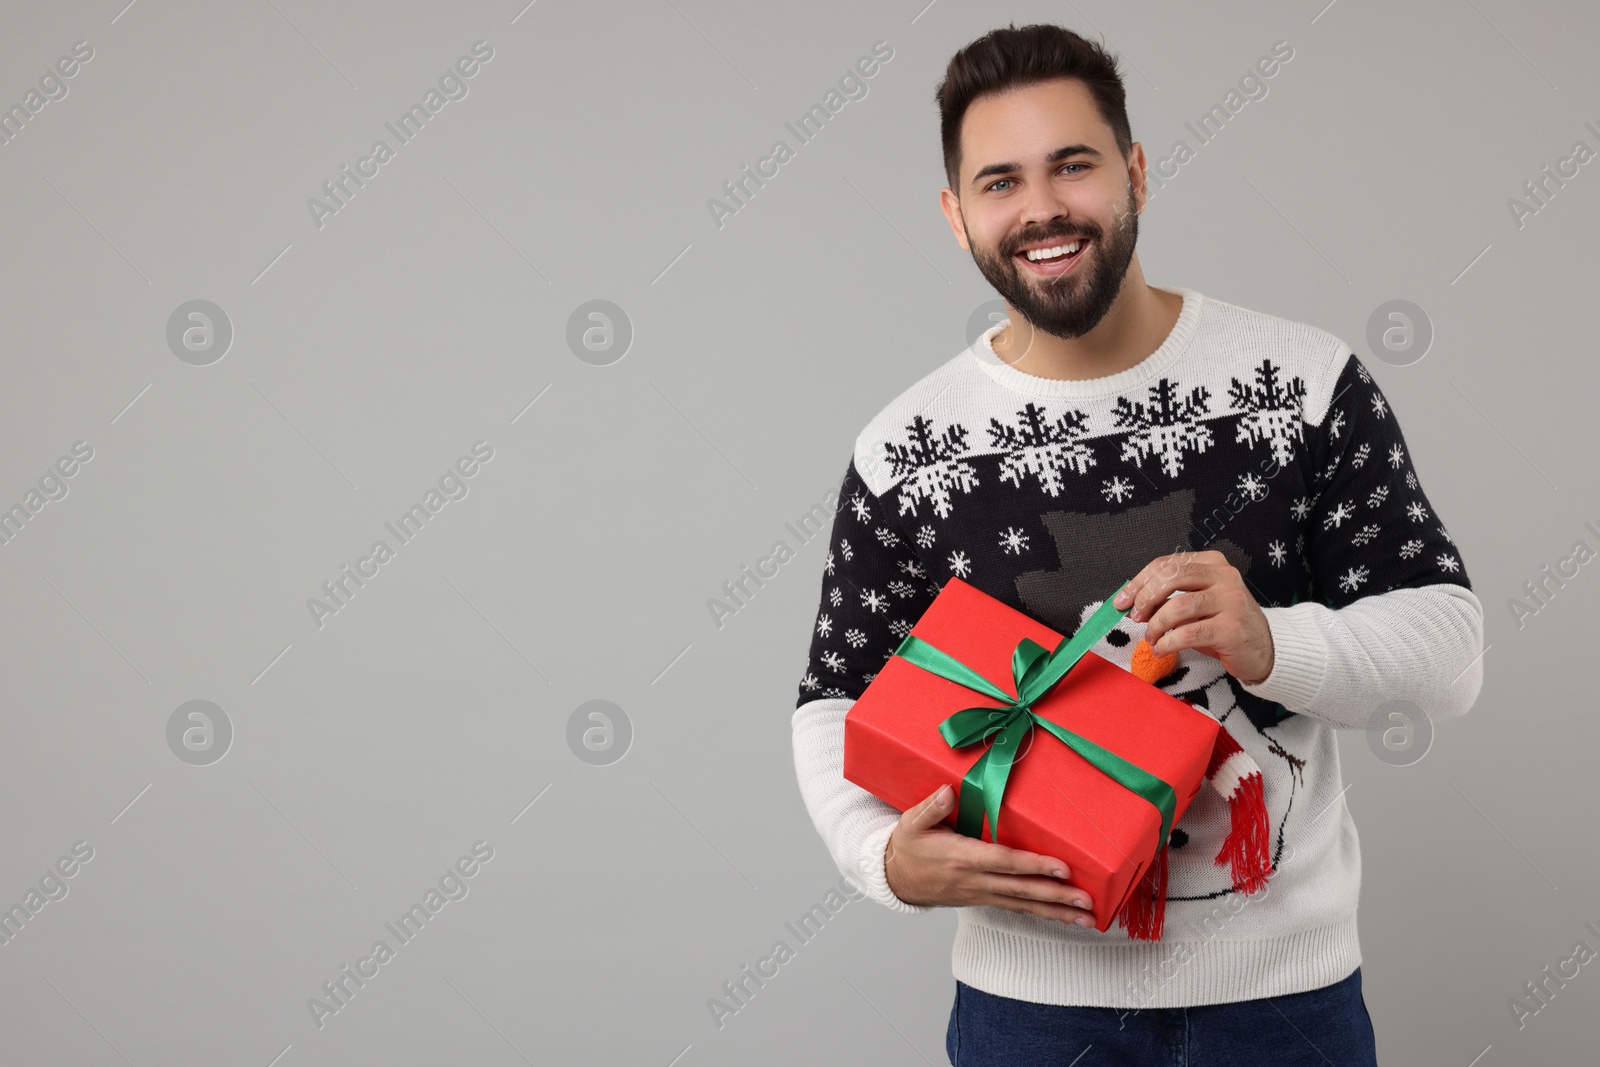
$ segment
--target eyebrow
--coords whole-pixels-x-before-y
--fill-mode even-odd
[[[1053,151],[1046,157],[1046,162],[1053,164],[1073,156],[1081,155],[1093,157],[1098,160],[1104,158],[1103,153],[1089,145],[1080,143],[1061,147]],[[1018,171],[1022,169],[1022,164],[1018,162],[1001,162],[987,165],[975,173],[970,183],[975,185],[990,176]]]

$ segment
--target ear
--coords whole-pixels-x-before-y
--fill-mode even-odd
[[[966,238],[965,227],[960,202],[956,194],[947,187],[940,191],[940,204],[952,232],[961,248],[970,252],[971,248]]]

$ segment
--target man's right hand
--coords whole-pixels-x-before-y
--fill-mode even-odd
[[[1094,924],[1089,894],[1067,882],[1071,873],[1064,861],[965,836],[942,824],[954,802],[954,791],[946,784],[924,801],[903,813],[885,848],[885,873],[890,889],[900,900],[913,905],[989,905],[1090,927]]]

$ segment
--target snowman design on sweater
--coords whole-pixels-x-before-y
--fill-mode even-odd
[[[1387,590],[1450,583],[1471,588],[1452,539],[1425,496],[1396,416],[1369,371],[1347,345],[1327,332],[1188,293],[1174,334],[1145,364],[1101,382],[1056,382],[993,366],[992,326],[977,343],[917,382],[879,412],[859,435],[843,478],[797,707],[813,700],[854,700],[867,687],[950,575],[1068,636],[1094,609],[1153,559],[1178,552],[1220,551],[1263,608],[1313,601],[1334,609]],[[1315,816],[1294,806],[1315,775],[1338,775],[1308,760],[1321,723],[1249,693],[1212,658],[1189,649],[1157,658],[1142,641],[1144,626],[1124,620],[1092,649],[1220,721],[1220,743],[1204,786],[1166,843],[1170,899],[1206,900],[1260,883],[1253,865],[1272,871],[1295,839],[1296,820]],[[1240,787],[1255,776],[1260,818],[1235,812]]]
[[[1187,648],[1158,657],[1143,638],[1148,624],[1124,618],[1089,650],[1215,718],[1222,727],[1204,786],[1171,832],[1168,842],[1170,872],[1165,900],[1210,900],[1234,892],[1253,892],[1280,863],[1286,841],[1286,824],[1302,782],[1305,760],[1289,750],[1276,734],[1278,727],[1293,717],[1279,705],[1246,693],[1216,659]],[[1187,848],[1191,841],[1224,843],[1219,849]],[[1084,609],[1082,622],[1100,605],[1098,601]]]

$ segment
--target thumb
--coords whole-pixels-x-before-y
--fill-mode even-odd
[[[911,812],[910,827],[915,830],[926,830],[936,825],[948,815],[954,802],[954,792],[946,783]]]

